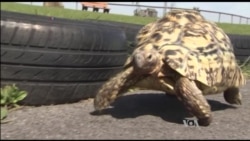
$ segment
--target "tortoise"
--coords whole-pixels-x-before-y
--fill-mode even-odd
[[[94,106],[96,111],[100,111],[110,105],[115,99],[134,87],[138,87],[142,89],[159,90],[163,91],[167,94],[176,96],[184,105],[187,111],[198,119],[199,126],[208,126],[212,121],[212,117],[211,108],[205,97],[206,95],[213,94],[223,93],[225,101],[231,104],[241,105],[241,95],[239,91],[240,87],[247,84],[241,69],[238,65],[234,54],[234,50],[230,40],[223,30],[214,23],[205,19],[198,11],[192,10],[170,10],[164,17],[146,25],[140,29],[136,37],[136,47],[131,56],[129,56],[122,71],[112,77],[106,82],[102,86],[97,93],[94,100]]]

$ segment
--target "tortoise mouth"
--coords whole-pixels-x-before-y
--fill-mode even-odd
[[[148,52],[144,51],[139,51],[141,52],[135,52],[133,55],[133,66],[135,69],[136,73],[145,74],[151,74],[156,73],[160,70],[161,60],[158,52],[151,52],[153,51]]]

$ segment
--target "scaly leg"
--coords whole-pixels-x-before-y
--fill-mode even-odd
[[[177,82],[175,86],[175,90],[177,95],[177,98],[183,102],[186,108],[190,113],[198,118],[198,121],[199,125],[206,126],[207,126],[211,123],[212,119],[211,110],[210,106],[205,98],[202,93],[200,89],[199,90],[195,83],[195,82],[188,79],[189,78],[181,77]]]
[[[99,111],[105,108],[111,104],[117,97],[121,95],[130,87],[142,78],[143,76],[136,74],[133,73],[133,69],[131,66],[123,71],[117,74],[105,83],[100,89],[95,97],[94,102],[94,106],[97,111]]]
[[[242,104],[241,99],[242,97],[239,91],[239,88],[235,87],[230,87],[232,88],[228,88],[225,92],[224,90],[224,98],[228,103],[233,104],[241,105]]]

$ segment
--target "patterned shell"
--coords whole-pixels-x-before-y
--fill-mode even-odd
[[[137,35],[137,47],[145,46],[148,44],[152,44],[155,49],[162,53],[165,63],[182,75],[187,77],[192,80],[196,80],[208,86],[213,86],[217,85],[224,86],[241,86],[246,83],[240,68],[237,63],[235,57],[233,48],[230,40],[223,30],[214,23],[207,21],[198,11],[192,10],[173,10],[169,12],[162,18],[153,23],[149,23],[140,30]]]

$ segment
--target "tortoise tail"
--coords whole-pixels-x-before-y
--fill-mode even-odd
[[[237,67],[235,70],[234,76],[232,80],[233,86],[239,87],[245,85],[246,84],[246,80],[243,73],[242,72],[241,68],[238,66]]]

